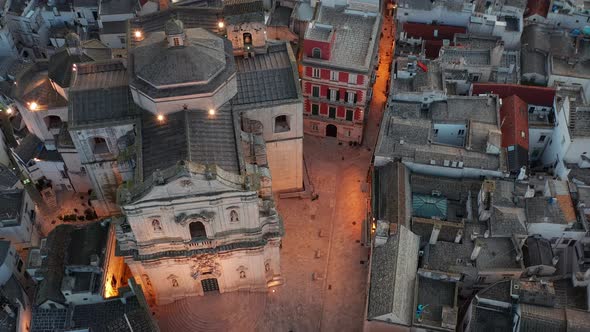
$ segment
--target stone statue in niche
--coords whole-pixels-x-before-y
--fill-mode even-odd
[[[230,215],[230,221],[233,222],[239,222],[239,219],[238,214],[235,210],[231,210]]]
[[[178,280],[178,277],[172,274],[166,279],[169,279],[171,281],[172,285],[172,287],[177,288],[175,287],[179,287],[179,284],[177,278]]]
[[[152,222],[152,226],[154,231],[162,231],[162,229],[160,221],[157,219],[153,219]]]
[[[246,277],[246,272],[244,271],[240,271],[240,279],[245,279]]]

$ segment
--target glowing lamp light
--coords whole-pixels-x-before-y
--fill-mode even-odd
[[[212,116],[216,114],[216,111],[213,109],[209,109],[208,114]]]
[[[160,114],[158,115],[157,116],[157,120],[161,122],[164,121],[165,118],[164,115]]]
[[[31,109],[31,110],[35,110],[38,109],[39,105],[35,102],[31,102],[30,104],[29,102],[29,105]]]
[[[8,114],[12,114],[13,112],[12,108],[8,107],[6,110],[7,115]]]
[[[218,23],[218,27],[221,29],[225,28],[223,27],[225,26],[223,21],[219,21]]]
[[[75,64],[73,64],[72,69],[73,71],[77,71],[77,65]]]
[[[140,30],[136,30],[134,33],[134,37],[140,39],[138,38],[142,38],[142,32]]]

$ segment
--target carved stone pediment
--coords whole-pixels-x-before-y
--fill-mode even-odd
[[[214,212],[202,210],[202,211],[198,213],[192,214],[181,213],[175,216],[175,222],[183,226],[185,226],[191,222],[196,222],[194,221],[203,222],[209,222],[213,220],[215,216]]]
[[[218,256],[217,254],[201,254],[193,257],[192,261],[193,263],[191,267],[191,277],[196,280],[202,276],[212,276],[216,278],[221,277],[221,265],[217,262]]]

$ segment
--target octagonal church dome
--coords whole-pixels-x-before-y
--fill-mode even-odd
[[[185,30],[181,21],[174,19],[167,22],[164,28],[165,32],[154,33],[144,40],[140,44],[133,52],[133,68],[136,76],[157,89],[181,86],[202,85],[207,84],[226,68],[226,57],[223,39],[201,28]]]

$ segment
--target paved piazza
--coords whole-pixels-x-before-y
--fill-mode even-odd
[[[310,176],[319,198],[314,201],[307,199],[275,199],[284,221],[286,231],[281,252],[281,266],[285,284],[268,293],[239,292],[193,297],[153,309],[163,332],[206,331],[277,331],[281,332],[334,331],[360,331],[362,326],[366,295],[368,250],[361,246],[361,229],[367,206],[367,195],[361,190],[366,181],[373,149],[375,145],[386,98],[385,92],[389,75],[393,43],[391,18],[387,17],[383,25],[383,36],[380,42],[380,62],[369,113],[365,128],[365,137],[363,147],[350,147],[344,144],[340,145],[332,138],[304,137],[304,153]]]
[[[360,190],[367,174],[371,153],[364,147],[339,146],[335,140],[306,136],[304,146],[306,159],[312,181],[320,198],[316,200],[292,198],[288,199],[277,199],[278,208],[284,219],[285,231],[281,253],[282,273],[286,282],[273,292],[265,293],[233,292],[221,295],[215,294],[202,297],[192,297],[153,309],[162,331],[359,331],[362,325],[365,296],[368,250],[360,245],[362,220],[366,210],[366,195]],[[321,278],[313,280],[314,273]],[[319,249],[319,259],[315,255]]]

